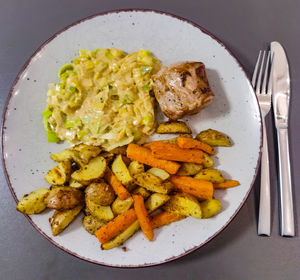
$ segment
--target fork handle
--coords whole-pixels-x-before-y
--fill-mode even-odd
[[[279,183],[280,199],[281,228],[281,236],[286,236],[291,237],[295,236],[294,221],[293,205],[292,190],[291,178],[290,163],[289,151],[288,130],[287,128],[277,128],[278,143],[279,169],[279,175],[280,179]]]
[[[271,213],[270,192],[270,183],[269,166],[268,145],[265,122],[264,115],[262,119],[263,135],[263,143],[262,152],[261,167],[260,198],[259,207],[258,230],[258,235],[263,235],[270,236]]]

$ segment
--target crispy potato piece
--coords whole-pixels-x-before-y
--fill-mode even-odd
[[[126,229],[121,233],[116,236],[116,237],[105,243],[101,245],[101,248],[105,250],[107,250],[112,249],[121,245],[132,236],[140,229],[140,226],[138,221],[136,221],[132,224]]]
[[[91,159],[99,155],[101,151],[101,148],[96,146],[91,146],[83,144],[79,144],[71,148],[71,149],[69,150],[78,152],[79,153],[74,153],[75,156],[74,160],[76,161],[75,157],[76,158],[77,158],[78,161],[84,164],[87,164],[90,160]]]
[[[149,213],[150,213],[154,211],[160,207],[167,202],[170,198],[170,196],[168,195],[158,193],[154,193],[149,197],[145,203],[145,206],[148,212]]]
[[[80,189],[84,187],[85,185],[77,181],[72,178],[70,178],[69,182],[69,186],[76,189]]]
[[[75,207],[76,208],[66,210],[58,211],[56,210],[53,215],[49,220],[53,236],[55,236],[62,232],[76,217],[80,212],[83,208],[83,204],[81,204]]]
[[[212,167],[214,165],[214,161],[213,161],[212,157],[210,157],[207,153],[203,153],[204,155],[204,159],[203,166],[206,168]]]
[[[97,230],[104,225],[105,225],[105,221],[102,221],[95,217],[90,215],[84,217],[82,222],[83,226],[87,232],[88,232],[93,235],[95,234],[96,230]]]
[[[47,173],[45,177],[45,180],[49,183],[53,185],[61,185],[65,184],[68,180],[70,176],[71,170],[71,162],[67,160],[68,161],[63,161],[61,162]]]
[[[104,206],[108,206],[109,205],[113,202],[115,197],[115,193],[112,187],[108,184],[103,181],[99,182],[94,182],[89,185],[85,190],[85,194],[86,198],[92,200],[97,204]]]
[[[136,184],[145,188],[150,191],[159,193],[166,194],[170,192],[173,186],[172,183],[168,182],[169,181],[164,182],[158,177],[148,172],[144,172],[142,173],[141,173],[134,175],[134,179]]]
[[[113,154],[109,152],[102,152],[100,155],[105,158],[105,159],[107,163],[108,166],[111,162],[112,162],[114,158],[114,154]]]
[[[168,121],[160,124],[159,125],[156,131],[158,133],[163,134],[167,134],[176,133],[174,134],[180,133],[184,133],[191,134],[192,132],[188,125],[185,123],[181,121]]]
[[[215,199],[209,199],[202,202],[200,204],[202,212],[202,218],[209,218],[214,216],[220,211],[221,207],[221,202],[217,199],[213,198]]]
[[[169,178],[170,176],[171,175],[164,170],[159,168],[154,167],[146,171],[158,177],[164,181],[165,180]]]
[[[231,142],[229,137],[222,133],[216,130],[210,129],[209,129],[199,133],[196,137],[196,139],[197,139],[212,146],[224,146],[229,147],[231,146]]]
[[[139,162],[134,160],[133,162],[132,160],[128,167],[128,169],[130,173],[131,176],[133,176],[139,173],[145,172],[144,171],[144,164],[143,164]]]
[[[204,165],[200,164],[184,162],[185,163],[182,163],[180,168],[176,175],[183,176],[191,176],[197,174],[201,169],[202,171],[203,166]]]
[[[98,157],[91,159],[90,162],[79,170],[76,171],[71,174],[71,177],[75,180],[83,184],[86,184],[91,181],[99,178],[103,177],[106,167],[106,161],[102,156],[98,156]]]
[[[216,183],[221,183],[225,181],[224,177],[221,172],[216,169],[212,168],[207,168],[203,169],[193,177],[196,179],[203,180],[211,181],[209,182]]]
[[[123,161],[122,159],[122,155],[118,155],[113,162],[111,167],[112,171],[116,176],[117,178],[122,184],[127,185],[131,184],[133,181],[133,179],[126,165]]]
[[[117,147],[111,150],[110,149],[110,153],[117,154],[117,155],[121,154],[122,155],[126,155],[126,152],[127,146],[120,146],[122,147]]]
[[[50,158],[55,161],[60,162],[67,160],[71,161],[73,158],[73,151],[72,151],[68,149],[66,150],[64,150],[55,154],[52,154],[51,153]]]
[[[174,195],[173,195],[163,208],[164,208],[165,211],[175,213],[186,216],[191,216],[200,219],[202,218],[202,213],[200,205],[196,198],[188,194],[184,193],[178,193]]]
[[[145,189],[146,188],[140,187],[136,187],[138,188],[134,189],[132,193],[134,194],[138,194],[142,196],[143,196],[144,199],[146,199],[150,196],[150,192]]]
[[[100,220],[109,221],[113,219],[114,217],[114,215],[112,211],[110,206],[103,206],[95,203],[94,201],[90,200],[86,197],[85,202],[86,200],[86,206],[88,210],[87,212]]]
[[[131,196],[124,200],[121,200],[118,196],[112,204],[112,207],[111,207],[114,214],[116,216],[130,209],[133,204],[133,199]]]
[[[71,209],[82,203],[84,199],[84,196],[82,191],[69,187],[56,187],[51,189],[48,195],[45,199],[48,208],[50,208],[58,210],[62,210]]]
[[[48,195],[50,191],[48,188],[42,188],[35,190],[28,194],[24,195],[24,196],[18,203],[16,207],[17,210],[22,213],[28,215],[41,213],[46,207],[45,199]]]

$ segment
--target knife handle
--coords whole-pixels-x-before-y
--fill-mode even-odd
[[[259,207],[258,230],[258,235],[270,236],[271,222],[271,217],[270,186],[269,163],[268,148],[268,144],[266,131],[265,120],[264,114],[262,119],[263,133],[263,145],[262,149],[261,170],[260,195]]]
[[[279,165],[279,173],[280,181],[279,186],[280,194],[281,228],[281,236],[286,236],[291,237],[295,236],[294,221],[293,205],[292,188],[291,180],[290,161],[289,153],[288,128],[277,128],[278,143]]]

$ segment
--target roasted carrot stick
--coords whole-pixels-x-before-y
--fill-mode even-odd
[[[170,181],[173,183],[174,187],[175,190],[193,195],[198,198],[203,199],[212,199],[213,197],[213,192],[214,188],[212,183],[208,181],[195,179],[190,177],[180,176],[176,176],[174,175],[170,177]]]
[[[105,243],[114,237],[119,234],[127,228],[134,222],[136,221],[137,217],[136,213],[134,209],[130,209],[116,217],[111,221],[96,231],[95,235],[102,244]]]
[[[211,155],[214,155],[215,153],[215,149],[209,145],[203,142],[196,140],[192,138],[182,137],[184,136],[181,136],[177,137],[177,144],[180,148],[187,149],[198,149],[202,150],[207,153]]]
[[[214,183],[213,185],[215,189],[224,189],[234,187],[240,185],[239,181],[233,180],[226,180],[222,183]]]
[[[172,174],[176,174],[181,165],[175,162],[165,160],[157,159],[153,157],[150,150],[144,147],[142,147],[136,144],[129,144],[127,148],[127,157],[138,161],[145,164],[155,167],[163,169],[169,173]]]
[[[109,168],[107,168],[104,175],[105,180],[109,183],[114,190],[115,192],[121,200],[124,200],[130,197],[130,193],[127,190],[121,183]]]
[[[153,229],[156,228],[163,226],[182,219],[186,217],[176,213],[172,213],[168,212],[165,211],[157,214],[152,217],[151,221],[151,225]]]
[[[150,219],[148,218],[146,209],[144,204],[144,200],[142,196],[140,195],[133,195],[134,203],[134,207],[136,214],[138,220],[142,230],[144,234],[150,242],[153,238],[153,230],[151,226]]]
[[[198,163],[200,164],[204,162],[204,154],[201,150],[193,149],[185,149],[179,148],[177,144],[171,144],[165,143],[158,141],[154,142],[152,142],[151,147],[152,154],[154,158],[184,162]]]

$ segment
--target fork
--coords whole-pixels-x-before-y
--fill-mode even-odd
[[[271,106],[271,76],[267,73],[269,73],[270,64],[270,50],[268,53],[266,58],[266,51],[260,51],[258,57],[255,67],[252,79],[252,84],[259,102],[259,105],[262,117],[263,138],[263,142],[261,164],[261,171],[260,194],[259,208],[258,227],[258,235],[270,236],[271,218],[270,188],[269,160],[268,151],[268,145],[265,122],[265,116],[269,113]],[[262,77],[263,75],[263,82],[261,85]]]

